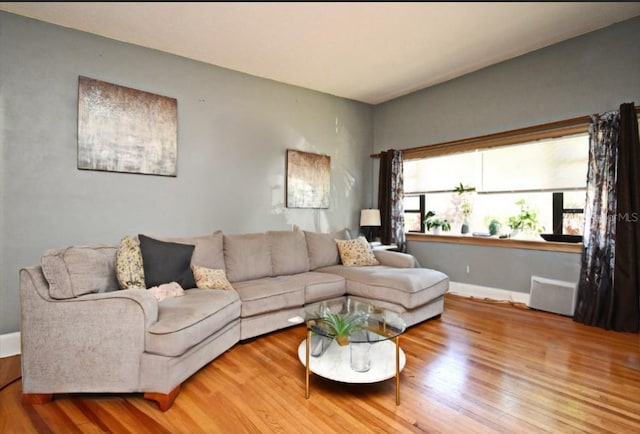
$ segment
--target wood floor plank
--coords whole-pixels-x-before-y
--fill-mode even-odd
[[[45,405],[26,405],[21,402],[21,379],[0,390],[0,433],[96,433],[100,432],[181,433],[323,433],[331,432],[386,433],[575,433],[640,433],[640,335],[607,331],[579,324],[567,317],[528,309],[524,306],[511,303],[497,303],[446,295],[443,316],[409,328],[400,341],[408,361],[401,377],[401,405],[395,405],[395,383],[391,380],[369,385],[347,385],[311,375],[311,397],[305,398],[305,371],[297,356],[297,346],[307,336],[303,326],[298,326],[234,346],[185,382],[173,406],[164,413],[140,394],[120,395],[61,395]]]

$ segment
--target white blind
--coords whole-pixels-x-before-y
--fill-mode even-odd
[[[404,187],[405,193],[420,192],[446,191],[451,190],[461,182],[465,185],[470,185],[474,186],[478,184],[482,160],[479,152],[468,152],[428,158],[424,159],[406,160],[403,167],[404,173]]]
[[[405,193],[444,191],[451,190],[461,183],[474,187],[480,192],[569,190],[579,188],[585,188],[586,183],[588,156],[588,133],[553,139],[547,139],[521,144],[416,160],[407,160],[404,164]]]

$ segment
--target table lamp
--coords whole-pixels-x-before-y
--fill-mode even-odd
[[[370,243],[372,241],[371,237],[371,232],[373,227],[380,227],[381,225],[380,213],[379,209],[362,209],[360,217],[360,226],[366,231],[364,235]]]

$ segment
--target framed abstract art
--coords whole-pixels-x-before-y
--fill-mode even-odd
[[[175,99],[80,76],[78,83],[78,169],[144,174],[167,176],[176,176],[177,156],[177,100]]]
[[[329,208],[330,198],[330,156],[324,155],[316,154],[294,150],[287,150],[287,158],[286,171],[287,175],[286,186],[286,203],[288,208]]]

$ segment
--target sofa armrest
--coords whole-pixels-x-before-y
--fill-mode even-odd
[[[399,268],[414,268],[416,265],[416,259],[412,255],[405,253],[397,252],[386,250],[372,250],[377,260],[383,265]]]
[[[140,392],[140,359],[145,350],[145,338],[148,325],[157,321],[158,314],[156,298],[142,290],[127,290],[83,295],[72,299],[58,300],[49,297],[47,282],[40,267],[29,267],[20,271],[20,287],[22,322],[21,333],[22,346],[23,392],[29,394],[87,392]]]
[[[124,289],[126,290],[121,290],[103,293],[96,293],[84,295],[67,301],[72,302],[85,302],[101,300],[122,300],[123,303],[130,302],[136,303],[139,307],[144,315],[145,321],[145,331],[151,325],[157,322],[158,314],[158,302],[154,295],[144,289]]]

